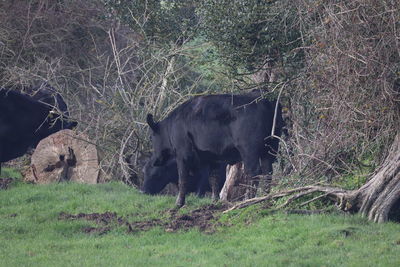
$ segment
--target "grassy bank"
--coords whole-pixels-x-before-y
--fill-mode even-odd
[[[173,208],[174,198],[162,196],[153,197],[141,194],[135,190],[119,183],[112,183],[99,185],[57,184],[40,186],[16,183],[7,190],[0,191],[0,266],[214,266],[399,266],[400,259],[400,225],[394,223],[374,224],[356,216],[326,215],[302,215],[272,214],[257,207],[234,212],[212,220],[213,232],[201,231],[196,227],[183,230],[176,229],[172,231],[160,223],[145,229],[129,230],[128,224],[133,225],[137,222],[168,221],[168,209]],[[88,214],[114,212],[114,219],[106,223],[100,221],[83,219],[64,219],[59,214]],[[210,200],[189,197],[187,207],[179,212],[180,216],[204,205],[210,204]],[[84,229],[102,229],[108,228],[104,231],[88,231]]]

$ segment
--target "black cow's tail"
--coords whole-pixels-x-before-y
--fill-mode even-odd
[[[196,151],[198,151],[198,149],[195,143],[193,135],[189,132],[187,132],[188,138],[189,136],[190,144],[191,145],[193,150]]]
[[[193,158],[192,159],[195,164],[194,166],[198,166],[200,163],[200,158],[198,152],[199,151],[196,145],[194,140],[194,136],[189,132],[187,132],[187,133],[191,147],[192,151]]]

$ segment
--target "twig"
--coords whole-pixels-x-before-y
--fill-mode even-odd
[[[315,185],[310,185],[312,186],[307,186],[279,192],[273,195],[267,195],[262,197],[258,197],[250,199],[240,202],[228,209],[222,213],[226,213],[230,211],[247,207],[256,204],[266,201],[283,197],[299,192],[299,193],[289,198],[284,204],[280,205],[277,209],[280,209],[288,205],[289,203],[298,198],[316,192],[322,192],[326,193],[322,196],[327,196],[332,195],[338,200],[342,199],[344,194],[348,191],[338,188],[321,186]],[[301,204],[302,206],[323,197],[319,196],[307,202]]]
[[[307,201],[300,204],[299,207],[305,206],[306,205],[317,200],[325,197],[329,195],[329,193],[325,193],[325,194],[318,196],[312,199]]]

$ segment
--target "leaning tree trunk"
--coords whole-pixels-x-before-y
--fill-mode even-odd
[[[375,222],[383,222],[388,220],[390,212],[395,210],[400,209],[396,204],[400,198],[400,133],[398,133],[395,138],[387,156],[383,163],[368,182],[358,189],[345,195],[342,208],[346,210],[358,211],[369,219]]]
[[[220,199],[226,201],[236,201],[244,198],[246,191],[246,187],[243,186],[247,183],[245,174],[244,176],[244,170],[242,162],[232,165],[228,165],[226,173],[226,180],[223,187],[220,192]]]

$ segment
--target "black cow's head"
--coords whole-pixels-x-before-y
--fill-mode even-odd
[[[142,189],[143,192],[147,194],[156,194],[160,192],[169,183],[178,183],[178,175],[176,161],[173,159],[168,160],[166,164],[161,166],[154,166],[154,160],[152,157],[145,165],[143,169],[144,177],[144,183]]]
[[[168,160],[172,158],[172,153],[171,149],[169,145],[170,143],[168,139],[168,134],[164,131],[166,131],[165,127],[159,122],[158,123],[154,121],[152,114],[147,114],[147,122],[150,127],[152,131],[153,156],[151,161],[153,164],[153,166],[160,166],[165,165]]]
[[[55,112],[51,111],[49,111],[49,112],[46,119],[42,122],[41,126],[37,129],[36,130],[34,136],[35,136],[35,140],[33,142],[33,147],[36,147],[40,140],[41,140],[47,137],[52,134],[64,129],[72,129],[76,127],[78,123],[75,121],[71,120],[67,117],[63,116],[63,114],[59,114]]]
[[[44,82],[38,86],[25,88],[24,89],[28,94],[30,98],[40,103],[44,107],[49,110],[46,119],[38,130],[37,135],[41,139],[42,139],[54,133],[64,129],[72,129],[77,126],[77,122],[70,120],[69,115],[68,108],[66,103],[60,93],[58,92],[51,86],[45,82]]]

